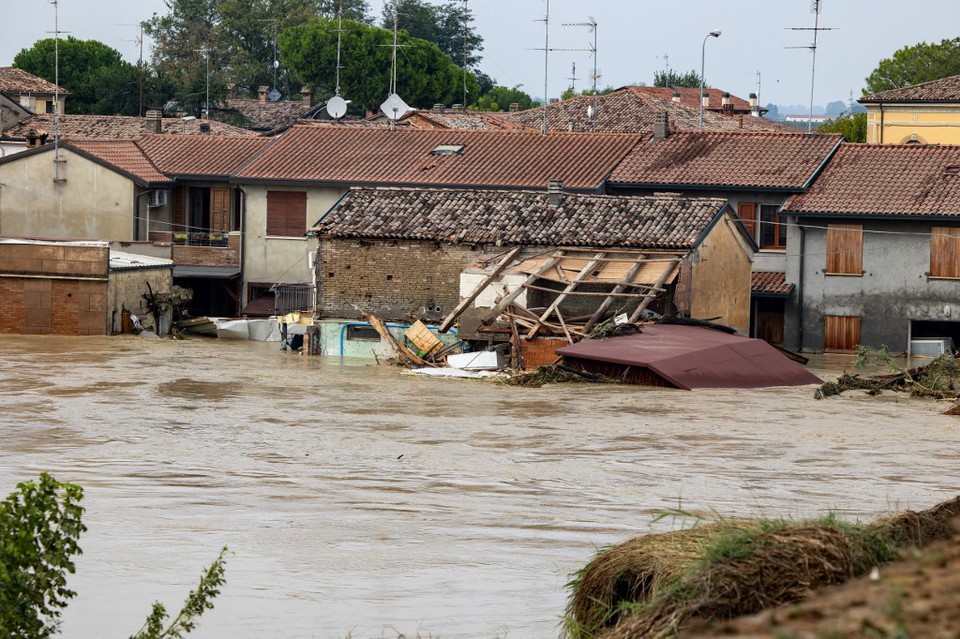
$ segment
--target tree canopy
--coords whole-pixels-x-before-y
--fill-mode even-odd
[[[701,81],[701,75],[695,71],[691,71],[681,74],[672,69],[667,70],[655,72],[653,86],[658,87],[678,87],[699,88]],[[706,88],[710,85],[703,85]]]
[[[960,38],[943,39],[940,43],[930,43],[924,42],[899,49],[889,58],[881,60],[877,67],[866,79],[865,94],[871,94],[939,79],[960,74]]]
[[[459,2],[449,0],[443,4],[435,5],[423,0],[395,0],[384,5],[381,26],[386,29],[392,29],[394,24],[394,14],[396,10],[398,28],[406,31],[410,36],[434,43],[459,66],[474,69],[481,59],[479,52],[483,50],[483,39],[472,26],[473,13]]]
[[[376,110],[387,96],[390,82],[392,33],[387,30],[351,21],[343,21],[340,82],[342,95],[353,102],[354,111]],[[463,101],[463,72],[433,43],[411,37],[404,31],[398,33],[398,44],[402,47],[397,64],[397,93],[411,106],[428,107],[438,102],[453,103]],[[312,85],[318,95],[334,93],[337,52],[337,21],[330,19],[313,19],[308,23],[290,28],[280,34],[280,53],[301,83]],[[467,95],[479,96],[479,85],[473,73],[467,73]]]
[[[848,141],[853,142],[866,142],[866,134],[867,128],[866,113],[862,112],[853,114],[849,113],[845,113],[833,120],[822,125],[818,128],[818,132],[829,133],[839,133],[845,136]]]
[[[139,93],[140,73],[137,67],[123,60],[118,51],[96,40],[83,40],[70,37],[59,41],[59,85],[70,92],[66,105],[66,112],[80,114],[114,114],[137,115],[139,108]],[[49,38],[37,41],[31,48],[21,50],[13,60],[14,66],[53,82],[56,76],[54,65],[55,39]]]
[[[518,104],[521,111],[535,106],[533,99],[526,93],[522,91],[517,87],[511,88],[497,85],[492,87],[484,94],[479,99],[476,104],[477,108],[483,111],[509,111],[510,104],[514,103]]]

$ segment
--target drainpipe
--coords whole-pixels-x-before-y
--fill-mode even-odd
[[[883,145],[884,139],[884,120],[885,122],[883,104],[881,101],[879,104],[880,112],[880,128],[879,143]]]
[[[799,273],[797,287],[798,301],[797,351],[803,351],[804,324],[804,280],[805,246],[805,228],[800,222],[800,217],[796,218],[800,234]]]
[[[239,229],[241,236],[239,257],[240,269],[240,279],[241,289],[239,299],[240,299],[238,311],[242,309],[242,305],[246,295],[244,259],[245,254],[246,234],[246,192],[241,186],[238,189],[241,200],[240,205],[241,212]]]

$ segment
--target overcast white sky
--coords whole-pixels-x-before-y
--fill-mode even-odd
[[[585,28],[561,26],[565,22],[585,22],[592,16],[598,23],[598,61],[602,85],[619,86],[652,81],[655,70],[664,68],[667,56],[671,67],[681,71],[699,70],[704,36],[716,27],[723,35],[706,43],[706,77],[709,84],[743,97],[757,90],[757,75],[760,71],[760,103],[809,104],[812,55],[808,49],[787,49],[812,43],[812,32],[787,30],[791,27],[813,27],[810,0],[550,0],[550,48],[587,48],[593,37]],[[865,78],[880,60],[905,45],[960,36],[960,0],[913,0],[907,4],[886,0],[822,0],[821,26],[835,28],[820,34],[817,62],[815,104],[859,96]],[[486,39],[481,68],[503,85],[518,85],[535,97],[543,94],[544,78],[543,29],[547,0],[469,0],[478,31]],[[121,51],[126,58],[136,60],[137,22],[167,10],[163,0],[59,0],[60,29],[78,38],[99,40]],[[53,32],[53,6],[43,0],[16,3],[0,0],[0,66],[9,65],[17,52]],[[577,89],[588,87],[593,62],[588,53],[552,52],[549,62],[549,93],[552,98],[568,86],[572,62],[577,63]],[[381,0],[371,0],[371,5],[379,17]]]

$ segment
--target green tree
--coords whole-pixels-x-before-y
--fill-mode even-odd
[[[518,103],[520,111],[536,106],[531,96],[519,89],[519,85],[511,88],[497,85],[488,91],[488,92],[481,96],[476,105],[479,110],[486,111],[508,111],[511,103]]]
[[[476,31],[472,24],[474,15],[458,1],[451,0],[439,5],[430,4],[424,0],[396,0],[384,4],[381,25],[384,29],[392,30],[394,23],[394,12],[396,11],[398,28],[406,31],[410,36],[434,43],[459,66],[474,69],[481,59],[479,52],[483,50],[483,39]]]
[[[79,486],[59,482],[44,472],[38,482],[21,482],[15,491],[0,504],[0,635],[7,637],[46,637],[57,632],[62,608],[76,594],[66,587],[66,576],[76,571],[72,558],[82,553],[77,540],[86,529],[81,520],[83,509],[80,505],[83,494]]]
[[[655,71],[653,86],[658,87],[676,87],[699,88],[701,81],[701,75],[695,71],[691,71],[681,74],[671,69],[664,71]],[[704,85],[705,89],[710,85]]]
[[[83,40],[70,37],[59,40],[59,85],[71,93],[66,100],[66,112],[81,114],[117,114],[134,115],[138,114],[139,86],[139,72],[137,67],[123,60],[119,52],[96,40]],[[30,48],[21,50],[14,58],[13,65],[50,81],[55,81],[55,39],[49,38],[38,41]]]
[[[867,128],[866,113],[844,113],[835,119],[820,126],[817,130],[824,133],[841,133],[849,142],[866,142],[866,134]]]
[[[342,39],[341,93],[353,102],[353,111],[376,110],[388,94],[390,76],[392,32],[352,21],[344,21]],[[463,73],[435,44],[409,36],[401,31],[398,38],[402,53],[398,56],[397,91],[410,106],[428,107],[438,102],[450,103],[462,101]],[[285,30],[280,36],[281,54],[300,82],[312,85],[319,95],[334,93],[337,52],[337,21],[328,19],[314,19],[308,23]],[[469,95],[479,95],[479,86],[474,75],[467,73],[467,90]]]
[[[939,79],[960,74],[960,38],[942,40],[939,44],[923,42],[897,50],[892,57],[881,60],[877,67],[866,79],[865,94],[871,94]]]
[[[577,93],[573,88],[569,88],[561,93],[561,100],[567,100],[579,96],[586,96],[593,95],[593,89],[584,89]],[[613,92],[617,89],[609,85],[608,86],[598,91],[597,90],[597,95],[605,95]]]

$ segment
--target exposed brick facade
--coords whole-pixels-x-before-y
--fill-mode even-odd
[[[460,272],[477,260],[480,252],[467,245],[421,241],[377,241],[322,239],[320,247],[321,255],[318,276],[320,291],[318,312],[324,317],[351,319],[360,317],[362,312],[371,312],[384,319],[400,320],[419,313],[421,308],[441,306],[441,314],[452,310],[459,302]]]
[[[228,247],[217,247],[182,245],[177,244],[173,245],[173,259],[175,265],[214,266],[240,266],[240,251],[241,233],[232,231],[228,236]]]

